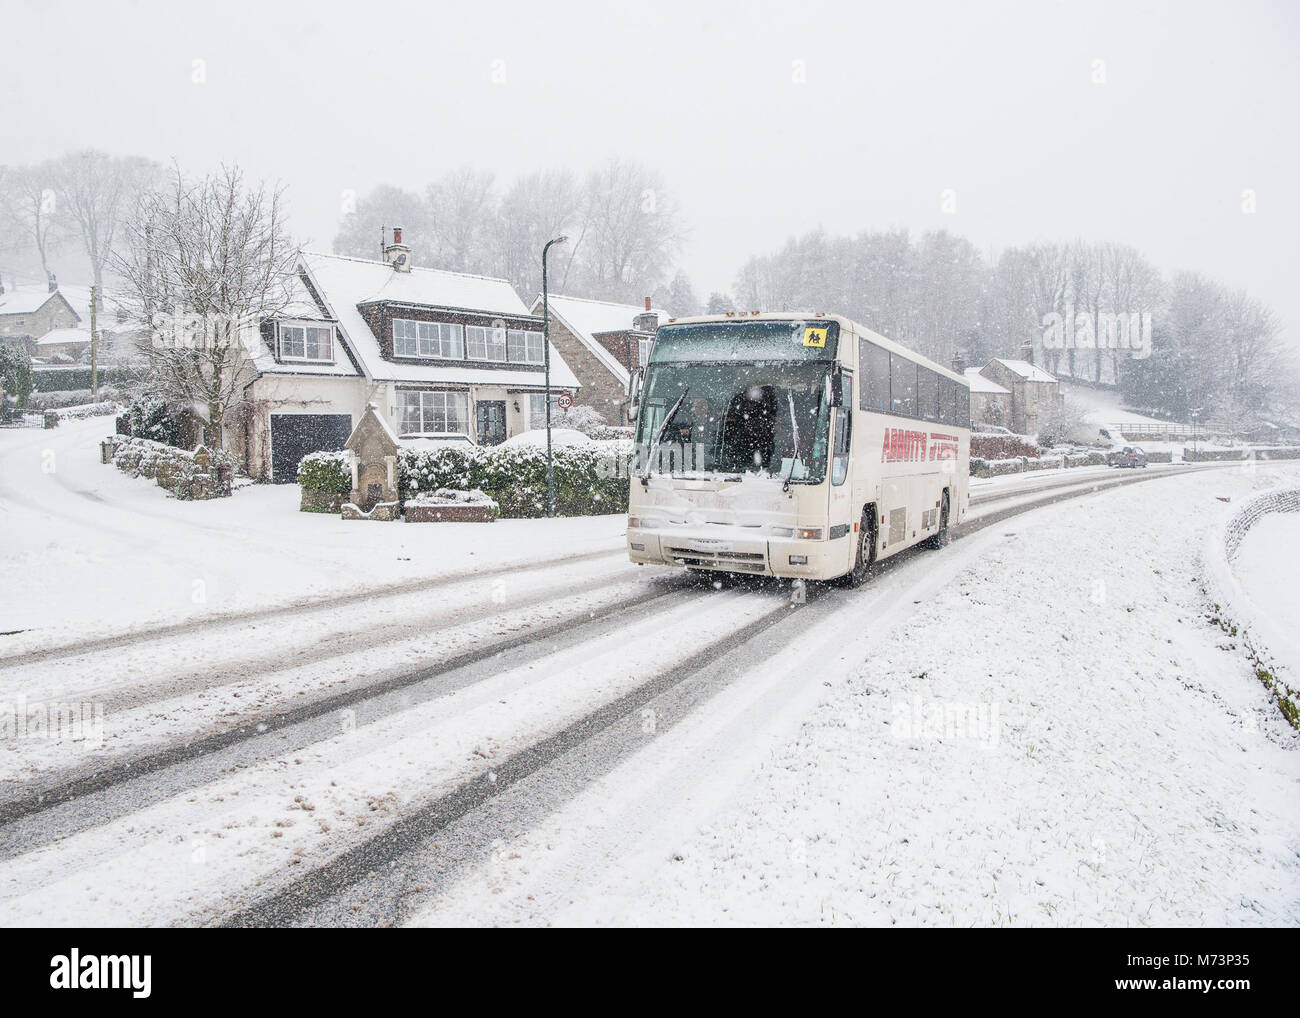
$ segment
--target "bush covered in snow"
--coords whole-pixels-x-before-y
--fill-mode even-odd
[[[337,513],[351,494],[352,475],[348,455],[345,451],[322,451],[309,454],[300,461],[298,468],[298,481],[301,491],[301,510],[310,512]]]
[[[134,400],[129,408],[132,435],[137,438],[146,439],[172,446],[178,446],[182,438],[184,411],[156,393],[144,393]]]
[[[133,477],[148,477],[180,500],[213,498],[229,494],[217,481],[219,467],[228,466],[233,477],[234,459],[230,453],[220,450],[208,451],[209,464],[206,470],[201,467],[194,453],[144,438],[117,436],[113,464],[119,469]]]
[[[546,449],[529,445],[505,445],[493,447],[444,447],[431,450],[402,449],[399,455],[399,495],[405,500],[440,489],[481,490],[499,505],[502,518],[528,518],[546,515]],[[626,511],[629,473],[633,449],[631,441],[620,440],[554,448],[553,457],[556,514],[566,516],[608,514]]]

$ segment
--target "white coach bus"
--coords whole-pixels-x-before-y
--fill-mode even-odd
[[[659,328],[643,378],[633,376],[631,396],[636,415],[636,458],[631,476],[627,541],[632,562],[679,565],[698,570],[862,583],[874,562],[923,541],[940,548],[947,542],[949,527],[965,518],[969,505],[969,391],[966,379],[845,318],[825,314],[737,313],[675,320]]]

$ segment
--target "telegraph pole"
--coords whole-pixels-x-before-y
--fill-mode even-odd
[[[91,357],[92,385],[92,403],[98,403],[97,352],[97,337],[96,320],[98,297],[98,288],[94,285],[90,286],[91,301],[90,305]]]

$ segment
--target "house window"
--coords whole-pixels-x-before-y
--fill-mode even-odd
[[[528,397],[528,422],[527,427],[531,430],[544,429],[546,425],[545,401],[545,393],[531,393]],[[552,391],[551,400],[551,412],[552,424],[554,424],[560,412],[558,405],[559,392]]]
[[[648,363],[651,352],[653,340],[648,339],[638,339],[638,366],[644,368]]]
[[[395,319],[393,323],[394,356],[432,358],[463,359],[463,334],[461,325]]]
[[[468,358],[474,360],[505,362],[506,358],[506,329],[469,326],[466,330],[466,345]]]
[[[522,363],[539,364],[543,362],[543,340],[542,333],[522,330],[509,330],[507,344],[508,358],[511,362]]]
[[[300,360],[330,362],[334,361],[333,344],[333,325],[281,324],[279,332],[280,340],[280,356],[282,360]]]
[[[401,391],[399,395],[399,415],[402,433],[468,433],[468,394],[461,392],[437,391]]]

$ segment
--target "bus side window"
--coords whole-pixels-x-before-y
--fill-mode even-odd
[[[835,408],[833,457],[832,468],[832,484],[837,486],[843,484],[847,476],[851,441],[851,414],[848,407]]]

